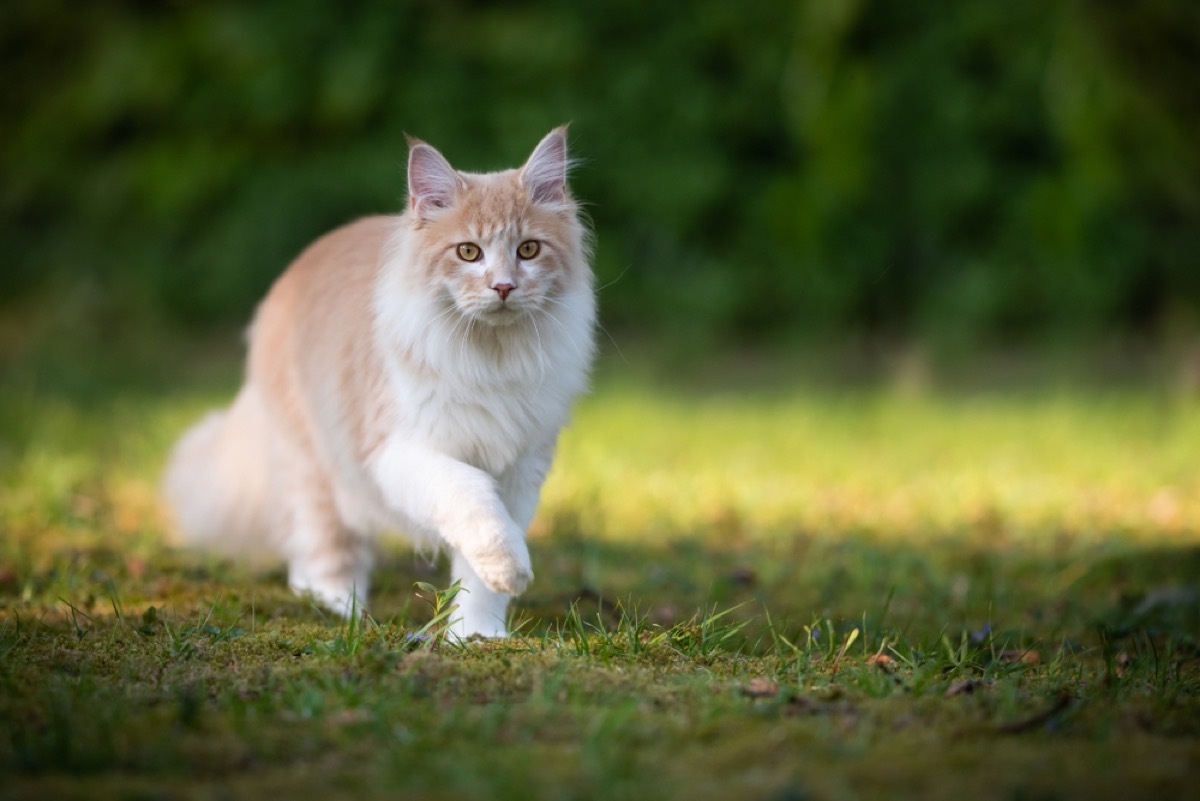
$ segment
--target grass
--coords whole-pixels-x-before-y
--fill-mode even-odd
[[[1016,389],[911,389],[885,381],[822,381],[778,358],[759,371],[737,360],[665,380],[639,370],[639,356],[607,365],[564,439],[531,539],[537,580],[513,610],[519,638],[458,645],[440,634],[450,597],[443,566],[425,564],[396,542],[384,547],[369,616],[345,624],[287,592],[280,568],[237,566],[176,550],[164,541],[154,493],[157,472],[172,438],[203,409],[229,397],[238,368],[226,358],[207,364],[188,351],[167,369],[27,365],[0,380],[0,798],[243,798],[270,792],[301,798],[945,798],[985,799],[1183,797],[1200,777],[1200,404],[1148,382],[1095,385],[1039,380]]]

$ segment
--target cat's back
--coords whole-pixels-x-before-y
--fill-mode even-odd
[[[275,282],[256,312],[250,331],[249,373],[253,380],[277,402],[293,406],[308,383],[333,381],[344,391],[375,370],[371,327],[373,291],[386,247],[398,223],[398,217],[374,216],[354,221],[324,235],[307,247]]]
[[[387,216],[371,216],[346,224],[318,238],[301,253],[275,282],[257,312],[255,326],[292,323],[304,318],[322,327],[327,323],[339,328],[354,321],[337,318],[338,313],[369,309],[370,297],[386,245],[396,227],[398,218]],[[363,315],[354,313],[355,320]]]

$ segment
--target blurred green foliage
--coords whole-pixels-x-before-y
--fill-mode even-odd
[[[165,322],[199,326],[245,319],[274,276],[314,236],[357,215],[402,208],[406,131],[436,144],[461,169],[489,169],[517,165],[550,126],[571,120],[574,153],[583,159],[573,181],[596,224],[603,311],[608,323],[710,338],[853,330],[960,341],[1196,330],[1200,296],[1200,6],[1190,0],[1044,2],[793,0],[672,4],[622,0],[534,3],[266,0],[126,0],[92,4],[60,0],[8,0],[0,9],[0,52],[6,84],[0,96],[0,309],[64,303],[96,329]]]

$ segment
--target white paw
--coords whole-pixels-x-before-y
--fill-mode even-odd
[[[330,581],[311,580],[305,577],[292,576],[289,580],[289,586],[296,594],[310,597],[326,609],[347,619],[360,614],[367,608],[364,598],[365,586],[357,593],[353,584]]]
[[[533,574],[529,551],[522,537],[509,537],[497,546],[482,552],[464,554],[471,567],[488,588],[494,592],[512,596],[521,594],[533,579]]]
[[[472,636],[478,636],[486,638],[503,638],[509,636],[502,620],[484,615],[477,615],[465,614],[461,617],[453,620],[448,629],[451,636],[459,640],[464,640]]]

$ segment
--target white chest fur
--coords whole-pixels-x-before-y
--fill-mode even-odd
[[[538,336],[532,325],[474,332],[467,341],[444,340],[425,343],[437,352],[424,352],[425,359],[415,356],[413,348],[392,348],[388,372],[394,407],[395,434],[499,476],[526,450],[544,444],[567,422],[571,400],[585,388],[587,363],[586,344],[590,320],[585,325],[574,325],[575,330],[553,331],[554,337]]]

